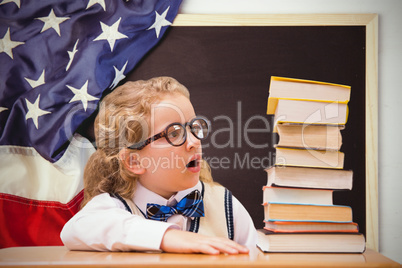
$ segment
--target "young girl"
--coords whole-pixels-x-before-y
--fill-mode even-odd
[[[189,98],[189,91],[174,79],[166,76],[143,81],[128,82],[117,88],[103,99],[94,124],[97,150],[91,157],[86,166],[84,176],[84,195],[83,208],[66,223],[61,233],[61,239],[67,248],[75,250],[124,251],[160,251],[182,253],[231,254],[248,253],[250,247],[255,247],[257,237],[254,225],[247,211],[235,197],[225,188],[213,182],[208,165],[202,161],[202,152],[201,141],[207,137],[210,127],[208,120],[196,115]]]

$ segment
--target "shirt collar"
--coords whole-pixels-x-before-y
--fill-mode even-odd
[[[189,193],[195,190],[202,191],[202,186],[200,181],[193,187],[180,191],[176,194],[171,197],[172,198],[167,199],[153,192],[146,188],[138,181],[137,181],[136,185],[136,189],[134,194],[133,201],[140,210],[144,213],[146,213],[148,203],[152,203],[167,206],[172,206],[176,204]]]

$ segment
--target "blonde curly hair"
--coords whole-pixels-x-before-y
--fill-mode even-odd
[[[135,187],[138,176],[127,170],[124,166],[119,157],[119,153],[121,149],[145,139],[149,130],[143,128],[147,128],[151,112],[151,105],[158,101],[167,94],[180,94],[188,98],[190,97],[189,91],[175,79],[168,77],[159,77],[148,80],[130,81],[118,87],[101,101],[99,108],[99,112],[95,119],[94,125],[95,137],[97,149],[87,162],[84,173],[84,199],[80,206],[83,207],[93,197],[102,193],[116,193],[125,198],[132,198],[135,190]],[[209,165],[203,160],[200,175],[200,180],[207,182],[213,182]]]

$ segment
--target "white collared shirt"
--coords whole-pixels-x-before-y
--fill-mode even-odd
[[[169,228],[185,230],[189,229],[190,218],[180,215],[175,215],[171,217],[165,222],[145,219],[140,216],[132,214],[125,210],[124,204],[120,200],[113,198],[107,193],[103,193],[92,198],[86,205],[86,206],[75,215],[65,224],[61,233],[61,238],[65,246],[73,250],[125,251],[160,251],[160,245],[165,231]],[[234,236],[234,241],[240,244],[248,246],[250,249],[255,248],[257,240],[257,234],[251,218],[249,214],[241,203],[233,196]],[[190,192],[197,189],[201,192],[202,184],[199,182],[196,186],[179,192],[168,200],[147,189],[138,182],[133,200],[139,209],[146,214],[146,207],[148,203],[153,203],[161,205],[174,205]]]

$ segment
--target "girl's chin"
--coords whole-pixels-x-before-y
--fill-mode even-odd
[[[186,180],[186,185],[189,186],[185,188],[188,188],[186,189],[194,187],[199,181],[199,174],[195,175],[195,173],[193,176],[189,177],[187,181]]]

